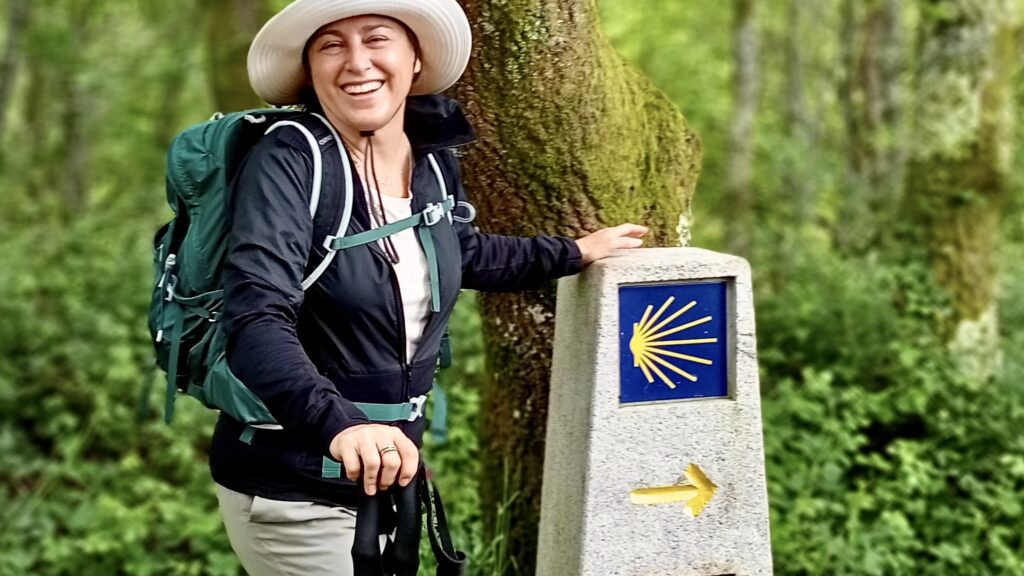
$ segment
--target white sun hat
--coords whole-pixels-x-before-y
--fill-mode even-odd
[[[248,55],[247,66],[251,87],[262,100],[273,105],[298,104],[300,91],[307,83],[303,62],[303,51],[308,40],[318,29],[334,21],[361,15],[378,15],[392,18],[405,24],[416,36],[420,47],[422,70],[411,88],[411,95],[438,93],[452,86],[462,75],[470,58],[472,34],[467,17],[456,0],[295,0],[266,23],[253,40]]]

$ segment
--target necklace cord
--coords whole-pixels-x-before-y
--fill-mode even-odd
[[[377,205],[375,211],[372,205],[373,199],[368,196],[368,200],[371,202],[370,213],[379,228],[388,224],[386,212],[385,213],[381,189],[377,175],[375,157],[373,153],[373,135],[371,132],[367,137],[366,151],[364,153],[364,157],[367,185],[372,179]],[[384,252],[392,264],[397,264],[401,261],[396,248],[391,237],[384,237],[382,241]]]

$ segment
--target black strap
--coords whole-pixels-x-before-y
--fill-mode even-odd
[[[437,563],[436,576],[464,576],[468,569],[468,559],[463,552],[456,550],[452,542],[442,501],[439,493],[431,481],[425,468],[421,468],[420,477],[420,499],[426,511],[428,538]]]

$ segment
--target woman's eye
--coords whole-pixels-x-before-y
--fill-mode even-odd
[[[321,50],[334,50],[338,49],[342,47],[342,43],[335,41],[325,42],[321,47]]]
[[[383,42],[388,40],[388,38],[384,36],[372,36],[374,37],[370,37],[367,41],[369,43],[376,43]]]

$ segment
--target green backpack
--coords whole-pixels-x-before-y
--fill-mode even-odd
[[[165,420],[171,422],[178,390],[251,426],[279,427],[263,402],[230,371],[226,357],[226,333],[218,318],[223,306],[223,265],[227,250],[229,227],[228,203],[232,180],[246,153],[265,134],[285,126],[300,129],[311,147],[313,162],[313,179],[310,209],[311,218],[317,219],[325,160],[322,147],[334,137],[342,164],[345,186],[338,231],[325,241],[329,253],[303,282],[303,290],[313,285],[331,263],[337,250],[365,244],[409,228],[418,228],[429,261],[434,307],[437,303],[436,265],[431,234],[425,230],[443,217],[452,218],[453,198],[449,196],[439,165],[432,155],[428,157],[442,190],[443,201],[429,206],[423,212],[383,227],[346,237],[352,210],[353,171],[337,132],[323,116],[290,110],[262,109],[215,116],[210,121],[188,128],[173,140],[167,158],[167,200],[176,216],[157,231],[154,241],[154,285],[149,312],[149,327],[155,348],[158,367],[166,373]],[[357,404],[374,421],[412,419],[421,415],[425,397],[401,404]],[[442,368],[451,360],[446,349],[442,354]],[[318,138],[307,124],[314,124],[316,132],[328,135]]]

